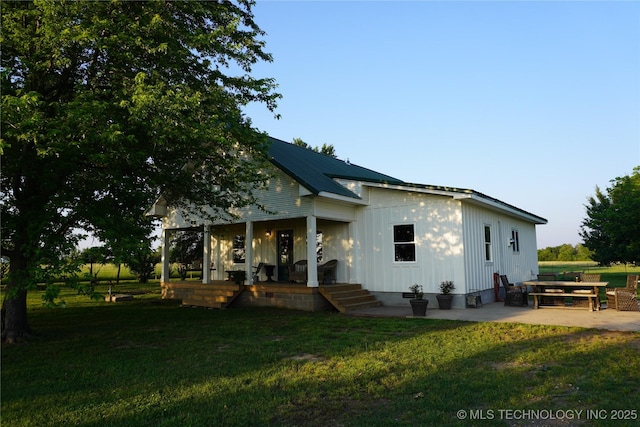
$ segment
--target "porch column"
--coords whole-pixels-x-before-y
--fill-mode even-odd
[[[350,252],[347,256],[348,261],[347,265],[348,279],[350,284],[361,284],[360,273],[360,240],[355,222],[351,221],[348,225],[349,239],[349,246]]]
[[[211,261],[211,247],[211,238],[210,227],[205,224],[203,228],[204,228],[203,237],[203,262],[202,269],[203,267],[202,278],[202,284],[209,284],[211,281],[210,273]]]
[[[246,282],[247,284],[252,285],[253,283],[253,267],[252,269],[253,261],[253,221],[247,221],[246,225],[245,252],[245,260]]]
[[[169,240],[170,230],[163,228],[161,232],[162,249],[161,254],[161,282],[169,282],[170,278],[169,251],[170,244]]]
[[[225,269],[222,262],[221,249],[221,237],[219,232],[215,236],[216,245],[215,252],[215,262],[216,272],[215,277],[217,280],[224,279]]]
[[[318,287],[317,262],[316,245],[317,247],[317,228],[316,217],[312,215],[306,216],[307,232],[307,278],[307,287]]]

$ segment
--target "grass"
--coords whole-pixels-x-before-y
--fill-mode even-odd
[[[581,261],[576,262],[539,262],[539,272],[544,273],[580,272],[587,273],[601,274],[601,280],[609,283],[609,287],[622,287],[626,286],[626,282],[627,274],[640,274],[640,266],[634,266],[621,264],[610,267],[599,267],[595,262]]]
[[[320,426],[531,425],[531,420],[505,419],[499,410],[606,410],[628,410],[627,417],[637,417],[640,376],[640,333],[614,332],[565,327],[411,319],[356,318],[330,312],[310,313],[268,308],[234,308],[221,311],[180,307],[176,302],[160,300],[158,283],[138,287],[128,283],[122,287],[145,292],[132,302],[110,303],[91,301],[65,289],[66,308],[42,308],[38,291],[29,294],[30,322],[36,334],[28,343],[2,346],[2,423],[13,426],[50,426],[67,425],[98,426]],[[570,425],[634,425],[634,421],[586,420],[584,414]],[[458,418],[459,410],[475,411],[476,420]]]

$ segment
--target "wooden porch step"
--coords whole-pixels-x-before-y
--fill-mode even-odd
[[[378,300],[359,284],[340,284],[336,285],[332,285],[320,286],[319,291],[333,306],[343,313],[351,312],[370,307],[380,306],[381,302]]]
[[[182,301],[182,305],[185,306],[202,307],[211,308],[215,308],[219,309],[223,308],[223,302],[207,301],[200,299],[183,299]]]
[[[236,290],[233,291],[224,289],[195,289],[193,293],[194,296],[209,297],[229,297],[234,295],[234,293],[238,291]]]
[[[191,306],[212,308],[223,309],[230,305],[245,289],[244,285],[228,284],[190,285],[181,286],[181,283],[174,287],[191,290],[181,298],[183,306]],[[173,295],[177,294],[174,289],[171,293]],[[171,294],[167,291],[167,295]]]

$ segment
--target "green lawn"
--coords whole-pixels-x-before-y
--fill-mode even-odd
[[[640,274],[640,267],[628,265],[617,265],[610,267],[599,267],[593,262],[539,262],[539,269],[540,273],[554,273],[561,274],[564,272],[577,272],[601,274],[601,281],[608,282],[610,286],[614,287],[618,286],[623,287],[626,285],[626,280],[627,274]]]
[[[28,343],[2,346],[2,424],[9,426],[327,426],[532,425],[532,421],[521,418],[531,410],[560,411],[584,411],[569,423],[541,421],[533,425],[636,425],[640,406],[638,399],[640,379],[640,333],[612,332],[563,327],[414,319],[358,318],[331,312],[310,313],[278,309],[234,308],[221,311],[180,307],[177,303],[160,300],[158,283],[144,286],[134,302],[110,303],[92,301],[65,290],[66,308],[44,309],[38,291],[30,294],[30,322],[36,334]],[[601,420],[586,419],[588,410],[596,410]],[[611,420],[616,414],[637,420]],[[127,284],[128,290],[139,290],[137,286]]]

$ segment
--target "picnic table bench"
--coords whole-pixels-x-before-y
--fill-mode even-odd
[[[592,282],[558,281],[526,281],[521,284],[533,287],[533,291],[528,294],[534,297],[534,309],[542,307],[568,307],[573,308],[586,306],[591,311],[600,311],[599,288],[608,286],[608,282]],[[573,303],[570,307],[565,304],[565,298],[571,298]],[[579,299],[586,299],[587,304],[582,305]]]

